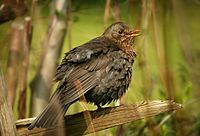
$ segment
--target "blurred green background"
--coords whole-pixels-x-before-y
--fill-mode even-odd
[[[124,135],[128,136],[137,135],[146,135],[179,136],[200,135],[200,111],[199,107],[200,103],[200,31],[200,0],[173,0],[169,1],[163,0],[119,0],[120,20],[127,23],[133,28],[137,28],[142,30],[142,36],[136,39],[134,45],[137,55],[136,61],[133,66],[133,77],[131,85],[123,99],[124,104],[132,104],[146,100],[159,100],[172,99],[183,105],[183,109],[175,113],[164,114],[151,118],[138,121],[124,125]],[[72,47],[78,46],[102,34],[106,26],[107,26],[116,20],[111,13],[106,25],[104,21],[105,0],[77,0],[72,2],[72,16],[71,41]],[[37,4],[33,21],[33,36],[30,55],[30,60],[28,78],[28,83],[32,80],[36,72],[40,58],[42,43],[47,31],[53,5],[51,1],[47,0],[45,1],[39,0]],[[10,34],[10,27],[13,22],[9,22],[0,25],[0,66],[3,68],[3,72],[6,73]],[[116,135],[116,127],[97,133],[97,135],[105,135],[107,136]],[[69,51],[69,40],[66,34],[64,45],[61,54],[61,59],[65,52]],[[75,113],[82,110],[78,102],[70,107],[69,113]],[[15,118],[17,119],[18,115],[16,108],[17,104],[14,109]],[[89,105],[90,109],[95,109],[95,106]],[[28,98],[30,98],[30,89],[28,89]],[[29,108],[29,101],[27,101],[27,107]],[[27,111],[27,118],[30,112]]]

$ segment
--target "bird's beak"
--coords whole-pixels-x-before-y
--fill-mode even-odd
[[[136,37],[141,35],[140,31],[141,32],[142,31],[135,29],[137,30],[132,30],[128,32],[128,37]]]

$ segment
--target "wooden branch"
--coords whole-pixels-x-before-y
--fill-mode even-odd
[[[42,129],[44,128],[36,128],[30,131],[27,128],[34,119],[34,118],[25,119],[23,120],[19,120],[16,122],[18,133],[19,136],[28,136],[26,135],[33,136],[39,135],[45,136],[52,135],[56,135],[58,129],[62,129],[64,128],[67,135],[71,135],[78,136],[95,132],[106,129],[112,127],[120,125],[133,121],[157,115],[161,113],[180,109],[182,107],[181,105],[169,100],[170,101],[153,101],[146,103],[142,103],[135,105],[131,105],[127,106],[125,105],[117,107],[107,108],[103,110],[99,111],[85,111],[73,115],[69,115],[65,117],[65,128],[62,126],[58,126],[54,128]]]
[[[7,100],[5,96],[6,91],[5,82],[2,74],[0,70],[0,136],[15,136],[17,134],[15,125],[13,117],[12,112],[11,106],[7,103]],[[1,67],[0,69],[1,71]]]

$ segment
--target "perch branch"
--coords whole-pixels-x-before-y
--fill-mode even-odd
[[[182,107],[181,105],[169,100],[170,101],[159,101],[155,100],[157,101],[151,101],[147,103],[138,104],[134,105],[128,105],[130,106],[124,105],[110,108],[110,107],[100,111],[85,111],[73,115],[69,115],[65,117],[65,128],[64,128],[67,135],[73,135],[77,136],[91,133],[106,129],[112,127],[124,124],[133,121],[145,118],[154,116],[164,112],[172,111],[180,109]],[[27,128],[34,119],[35,118],[29,118],[27,119],[19,120],[16,122],[18,133],[19,136],[27,136],[27,135],[31,136],[40,135],[44,136],[51,135],[56,135],[58,129],[62,129],[64,127],[62,126],[57,126],[53,128],[44,129],[42,128],[36,128],[30,131]],[[89,116],[84,116],[84,115],[89,113],[91,118],[87,117]]]

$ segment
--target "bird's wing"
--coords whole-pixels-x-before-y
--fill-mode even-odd
[[[64,77],[59,83],[57,90],[58,92],[62,91],[59,94],[59,99],[61,103],[68,104],[76,100],[80,97],[82,96],[88,91],[95,87],[100,81],[100,79],[99,79],[103,71],[104,72],[106,68],[106,67],[112,60],[113,59],[106,56],[101,56],[103,57],[98,57],[90,60],[90,61],[83,63],[73,68],[70,73],[67,73]]]
[[[100,55],[105,54],[109,51],[112,50],[119,50],[115,48],[117,47],[112,45],[114,44],[112,43],[107,39],[103,37],[98,37],[81,46],[77,47],[73,49],[67,53],[66,53],[64,58],[63,59],[61,63],[58,67],[56,72],[54,80],[56,81],[60,81],[75,68],[82,64],[92,60]]]
[[[131,79],[132,63],[128,61],[128,57],[121,51],[113,51],[111,52],[106,53],[108,54],[103,54],[88,61],[79,65],[72,70],[70,74],[66,74],[68,75],[62,79],[64,80],[60,81],[60,82],[58,90],[61,91],[60,95],[60,99],[61,103],[68,104],[75,101],[76,100],[82,96],[90,90],[94,90],[95,94],[92,96],[99,100],[99,103],[106,104],[104,103],[110,102],[113,100],[119,99],[121,96],[125,91],[127,89]],[[101,99],[97,96],[103,96]],[[105,95],[106,100],[103,100],[103,99]],[[106,93],[110,93],[111,97],[110,98],[109,94]]]
[[[106,66],[112,61],[111,57],[106,56],[106,55],[109,51],[118,50],[118,49],[109,42],[111,41],[105,41],[108,39],[102,39],[102,37],[98,37],[81,46],[78,47],[65,54],[65,56],[58,68],[55,76],[55,80],[59,82],[58,86],[56,91],[59,92],[61,91],[63,93],[58,93],[59,95],[59,99],[63,105],[63,103],[68,104],[76,100],[81,96],[91,89],[95,87],[99,82],[99,78],[100,72],[101,72],[106,69]],[[53,97],[58,96],[56,92]]]

